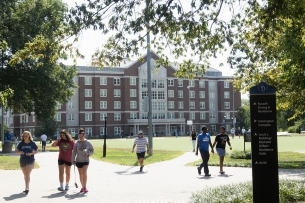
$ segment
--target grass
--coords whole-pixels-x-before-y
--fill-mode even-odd
[[[10,156],[0,155],[0,170],[19,170],[20,168],[19,160],[19,156]],[[39,167],[39,166],[35,161],[34,169],[40,168]]]
[[[103,140],[96,140],[90,140],[95,149],[95,153],[93,156],[95,159],[116,164],[127,165],[136,165],[137,163],[136,154],[131,154],[131,149],[133,145],[134,139],[110,139],[106,141],[107,149],[107,156],[102,158],[102,152]],[[173,137],[153,137],[153,156],[145,156],[145,164],[149,164],[172,159],[178,157],[184,152],[192,150],[192,144],[189,137],[181,137],[177,138]],[[283,136],[278,136],[278,144],[279,168],[305,168],[305,154],[294,152],[297,151],[304,151],[305,135],[293,134],[295,135]],[[226,155],[224,163],[225,166],[240,167],[251,167],[251,160],[243,159],[233,159]],[[8,160],[4,161],[3,162],[0,155],[0,169],[11,170],[19,169],[19,157],[6,159],[15,159],[17,160],[11,162],[16,162],[15,166],[12,166]],[[244,149],[244,143],[242,138],[236,137],[230,140],[234,150],[242,152]],[[209,166],[219,166],[219,157],[215,154],[210,156]],[[51,144],[47,144],[46,149],[47,151],[58,152],[58,147],[51,147]],[[198,161],[187,164],[190,166],[198,165],[201,161],[198,155]],[[245,145],[245,149],[249,152],[251,148],[251,145],[248,141]],[[41,151],[41,143],[36,142],[36,143]],[[230,156],[233,151],[227,150]],[[216,138],[213,136],[212,141]]]
[[[241,183],[222,186],[207,189],[193,193],[190,199],[190,203],[207,203],[205,202],[214,203],[233,203],[231,202],[238,203],[253,203],[252,182],[244,182],[246,183]],[[279,188],[280,202],[284,203],[301,202],[305,202],[305,180],[279,180]]]

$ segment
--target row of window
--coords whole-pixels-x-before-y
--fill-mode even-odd
[[[165,86],[165,79],[153,79],[151,80],[152,88],[164,88]],[[85,85],[92,85],[92,77],[85,77],[84,79]],[[147,88],[148,86],[148,84],[147,79],[141,79],[141,84],[142,88]],[[107,77],[100,77],[100,85],[107,85]],[[113,78],[113,84],[116,85],[120,85],[121,83],[120,78]],[[129,84],[132,85],[136,85],[136,79],[138,78],[129,78]],[[170,86],[174,86],[174,80],[176,79],[167,79],[167,85]],[[205,88],[205,81],[203,80],[199,80],[199,87],[201,88]],[[216,81],[209,81],[209,87],[214,88],[216,87]],[[193,80],[189,80],[189,87],[195,87],[195,81]],[[183,79],[178,79],[178,87],[183,87]],[[229,83],[228,81],[224,81],[224,88],[229,88]]]
[[[165,99],[165,92],[163,91],[152,91],[152,99]],[[121,97],[121,90],[119,89],[114,89],[113,92],[114,97]],[[85,89],[85,97],[92,97],[92,89]],[[107,97],[107,89],[100,89],[100,97]],[[130,97],[137,97],[137,90],[135,89],[130,89]],[[168,90],[168,98],[173,98],[175,97],[174,90]],[[225,99],[229,99],[230,97],[230,92],[228,91],[224,91],[224,97]],[[205,98],[205,91],[199,91],[199,98]],[[189,97],[191,98],[195,98],[195,91],[189,91]],[[216,97],[216,93],[214,92],[209,92],[209,97],[212,99]],[[178,98],[183,98],[183,92],[185,91],[179,90],[178,93]],[[148,96],[148,91],[142,91],[142,99],[147,96]]]
[[[166,112],[168,113],[161,112],[157,112],[159,113],[152,113],[152,118],[155,119],[176,119],[175,114],[175,112]],[[85,113],[85,121],[92,121],[92,113]],[[121,113],[114,113],[114,120],[116,121],[120,121],[121,119]],[[189,114],[189,119],[195,120],[195,116],[198,112],[190,112],[186,114]],[[199,114],[200,120],[205,120],[206,118],[206,112],[199,112]],[[130,115],[129,119],[138,119],[138,113],[130,113]],[[100,113],[100,121],[104,121],[107,116],[107,114],[105,113]],[[177,118],[179,119],[183,119],[185,118],[185,113],[183,112],[179,112]],[[68,120],[70,121],[74,121],[75,119],[75,114],[68,114]],[[141,113],[139,120],[140,119],[148,119],[148,114],[146,113]],[[55,117],[56,122],[57,121],[61,121],[61,113],[57,113]],[[215,119],[216,117],[216,113],[209,113],[209,118],[211,119]],[[225,115],[228,117],[226,118],[230,118],[230,112],[226,112]],[[167,118],[166,116],[167,114]]]

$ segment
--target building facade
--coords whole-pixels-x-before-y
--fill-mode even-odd
[[[68,103],[58,105],[58,110],[55,119],[60,126],[66,126],[66,129],[72,133],[77,133],[79,127],[84,128],[87,135],[97,137],[105,134],[105,125],[106,123],[107,136],[116,135],[135,135],[138,130],[143,130],[146,134],[148,131],[148,91],[147,68],[146,56],[143,61],[137,61],[123,68],[104,68],[100,70],[93,67],[78,66],[78,75],[73,79],[79,88],[75,89],[75,94]],[[234,123],[237,110],[241,105],[241,96],[240,92],[234,92],[231,81],[232,77],[222,75],[220,71],[211,68],[207,70],[205,76],[193,80],[185,79],[178,79],[174,75],[176,69],[172,66],[160,67],[156,73],[155,68],[155,61],[159,58],[153,53],[151,53],[151,88],[152,114],[153,134],[159,136],[171,136],[177,133],[180,135],[186,135],[190,130],[201,131],[202,126],[206,125],[211,133],[218,132],[221,125],[225,125],[228,132]],[[16,134],[21,134],[23,130],[30,130],[32,133],[36,124],[35,117],[23,114],[14,114],[12,121],[12,131]]]

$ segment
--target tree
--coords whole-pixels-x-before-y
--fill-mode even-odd
[[[304,27],[305,0],[292,1],[274,0],[257,1],[253,0],[222,0],[218,1],[206,0],[191,0],[183,4],[178,0],[153,1],[131,0],[127,1],[121,0],[87,0],[87,4],[78,5],[73,8],[69,17],[73,32],[77,34],[83,29],[92,28],[98,30],[102,30],[104,34],[113,33],[104,47],[95,53],[93,63],[99,67],[118,65],[126,58],[133,56],[138,56],[142,49],[146,49],[145,38],[149,30],[152,35],[152,41],[149,47],[155,50],[162,58],[156,62],[162,65],[168,65],[169,60],[164,53],[165,48],[171,52],[173,59],[184,58],[183,62],[178,64],[177,77],[186,77],[191,78],[204,74],[205,70],[209,66],[208,59],[216,56],[227,48],[231,50],[231,56],[227,59],[230,66],[236,70],[234,83],[236,90],[248,91],[250,87],[256,85],[262,80],[277,88],[278,109],[284,109],[295,108],[294,118],[305,111],[305,96],[304,70],[305,64]],[[230,15],[225,19],[220,16],[226,8]]]
[[[55,134],[56,136],[57,128],[64,129],[64,126],[59,126],[57,122],[53,119],[44,119],[39,122],[39,126],[36,127],[34,133],[36,137],[39,137],[44,133],[50,138],[52,139]]]
[[[0,3],[1,12],[0,13],[0,38],[6,46],[1,46],[1,54],[2,67],[0,77],[0,93],[11,89],[12,93],[9,97],[5,94],[6,105],[16,112],[24,112],[30,114],[32,111],[40,119],[54,118],[56,103],[63,103],[68,101],[74,92],[75,85],[72,79],[76,76],[76,71],[75,67],[68,67],[62,64],[59,60],[66,57],[65,51],[68,47],[63,44],[67,31],[65,23],[66,7],[60,0],[26,0],[22,1],[14,0],[2,0]]]
[[[238,108],[236,118],[236,127],[244,127],[247,131],[250,127],[251,129],[250,112],[250,108],[249,101],[244,99],[242,101],[242,106]]]

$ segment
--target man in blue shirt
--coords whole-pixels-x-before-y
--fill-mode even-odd
[[[198,148],[200,151],[200,153],[203,161],[199,167],[197,167],[198,173],[200,176],[201,174],[201,169],[204,168],[205,177],[206,176],[211,176],[211,174],[209,174],[208,163],[210,155],[209,152],[209,146],[211,146],[211,152],[214,153],[210,137],[210,134],[206,132],[208,130],[206,126],[205,126],[203,127],[202,128],[202,133],[198,135],[197,142],[196,155],[198,155]]]

